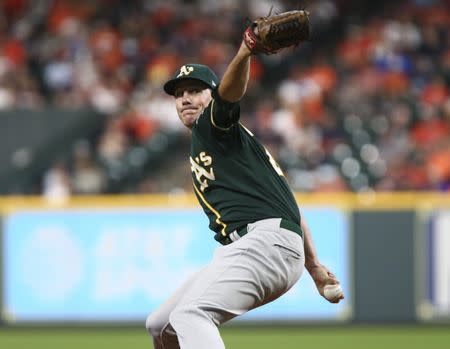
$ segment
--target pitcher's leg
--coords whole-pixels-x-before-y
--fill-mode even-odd
[[[240,294],[240,290],[245,291],[241,279],[249,279],[246,275],[241,276],[237,275],[237,266],[246,265],[246,257],[247,247],[238,241],[231,245],[219,247],[215,252],[213,259],[190,286],[182,299],[170,315],[170,323],[177,333],[181,349],[223,349],[224,345],[218,329],[218,325],[244,312],[256,302],[254,292]]]
[[[217,329],[219,325],[256,307],[260,306],[277,298],[287,291],[299,278],[303,269],[303,257],[300,252],[292,256],[281,253],[278,246],[292,247],[290,241],[284,241],[278,236],[279,232],[261,230],[248,234],[239,240],[229,245],[217,248],[211,263],[201,271],[185,291],[183,296],[178,302],[169,317],[170,323],[177,334],[180,348],[185,349],[224,349],[224,344]],[[297,244],[301,242],[301,237],[291,234]]]
[[[172,296],[157,309],[148,316],[146,320],[146,327],[148,332],[153,339],[154,349],[179,349],[180,347],[178,341],[177,335],[173,328],[169,322],[169,317],[171,313],[185,293],[186,291],[198,276],[200,272],[197,272],[185,281],[176,291]]]
[[[181,349],[224,349],[224,344],[217,329],[219,325],[231,319],[267,302],[267,298],[275,298],[285,292],[288,283],[287,276],[282,270],[280,274],[273,259],[280,258],[278,251],[266,242],[264,237],[260,237],[256,234],[247,234],[246,236],[230,245],[218,248],[212,261],[201,273],[172,312],[170,316],[170,323],[177,333]]]
[[[170,314],[170,323],[177,331],[179,343],[181,348],[186,349],[194,348],[197,349],[224,349],[225,347],[219,332],[217,323],[212,319],[209,310],[195,304],[191,305],[179,306]]]

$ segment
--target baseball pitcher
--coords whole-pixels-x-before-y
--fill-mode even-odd
[[[194,190],[199,202],[209,219],[209,226],[221,246],[216,249],[212,261],[188,280],[163,304],[147,318],[146,326],[156,349],[216,349],[225,348],[218,329],[219,325],[248,311],[272,301],[283,295],[298,281],[305,267],[312,277],[320,294],[333,303],[338,303],[344,296],[334,275],[319,262],[307,224],[301,216],[298,206],[280,167],[264,146],[239,122],[240,112],[239,102],[246,92],[251,56],[256,53],[273,54],[286,47],[294,46],[309,38],[309,19],[307,11],[291,11],[274,16],[257,19],[245,32],[242,44],[226,70],[220,82],[211,69],[201,64],[186,64],[177,70],[173,78],[164,85],[165,92],[174,97],[176,109],[180,120],[191,131],[191,150],[190,161]],[[327,295],[326,288],[334,285],[335,292]]]

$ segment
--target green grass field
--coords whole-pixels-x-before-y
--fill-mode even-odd
[[[221,330],[227,349],[287,349],[310,348],[319,349],[323,348],[342,349],[362,348],[367,349],[450,349],[450,326],[444,327],[424,327],[402,326],[362,327],[358,326],[334,327],[300,327],[296,328],[260,328],[256,329],[244,328],[225,328]],[[122,349],[153,348],[145,330],[128,329],[105,330],[101,329],[20,329],[0,329],[0,349],[23,349],[27,348],[40,349],[102,349]]]

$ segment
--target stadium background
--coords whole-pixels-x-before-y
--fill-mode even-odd
[[[177,281],[173,269],[184,273],[204,262],[214,246],[206,239],[205,222],[192,196],[188,164],[185,160],[189,139],[179,123],[171,100],[160,88],[177,66],[190,61],[209,64],[220,76],[238,46],[246,19],[268,14],[271,6],[280,11],[299,7],[296,1],[228,1],[10,0],[0,0],[0,190],[2,270],[0,346],[5,348],[108,347],[151,347],[140,320]],[[333,308],[313,295],[307,276],[300,283],[301,294],[245,320],[226,326],[223,336],[229,348],[297,347],[303,345],[343,348],[382,346],[389,348],[449,348],[450,290],[449,278],[450,220],[450,10],[448,1],[429,0],[385,1],[318,0],[302,3],[312,14],[313,36],[309,43],[277,55],[253,58],[251,83],[242,105],[242,122],[266,144],[282,166],[303,210],[311,219],[320,254],[337,269],[348,296],[342,307]],[[139,288],[109,294],[119,283]],[[93,284],[103,292],[87,301]],[[131,260],[140,270],[120,268]],[[171,279],[160,271],[170,267]],[[141,244],[149,249],[133,248]]]

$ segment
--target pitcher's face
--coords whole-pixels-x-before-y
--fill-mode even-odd
[[[176,107],[178,115],[181,121],[186,127],[191,128],[197,119],[208,105],[212,99],[211,94],[211,90],[199,81],[193,80],[186,80],[180,82],[175,89],[174,95],[176,103]]]

